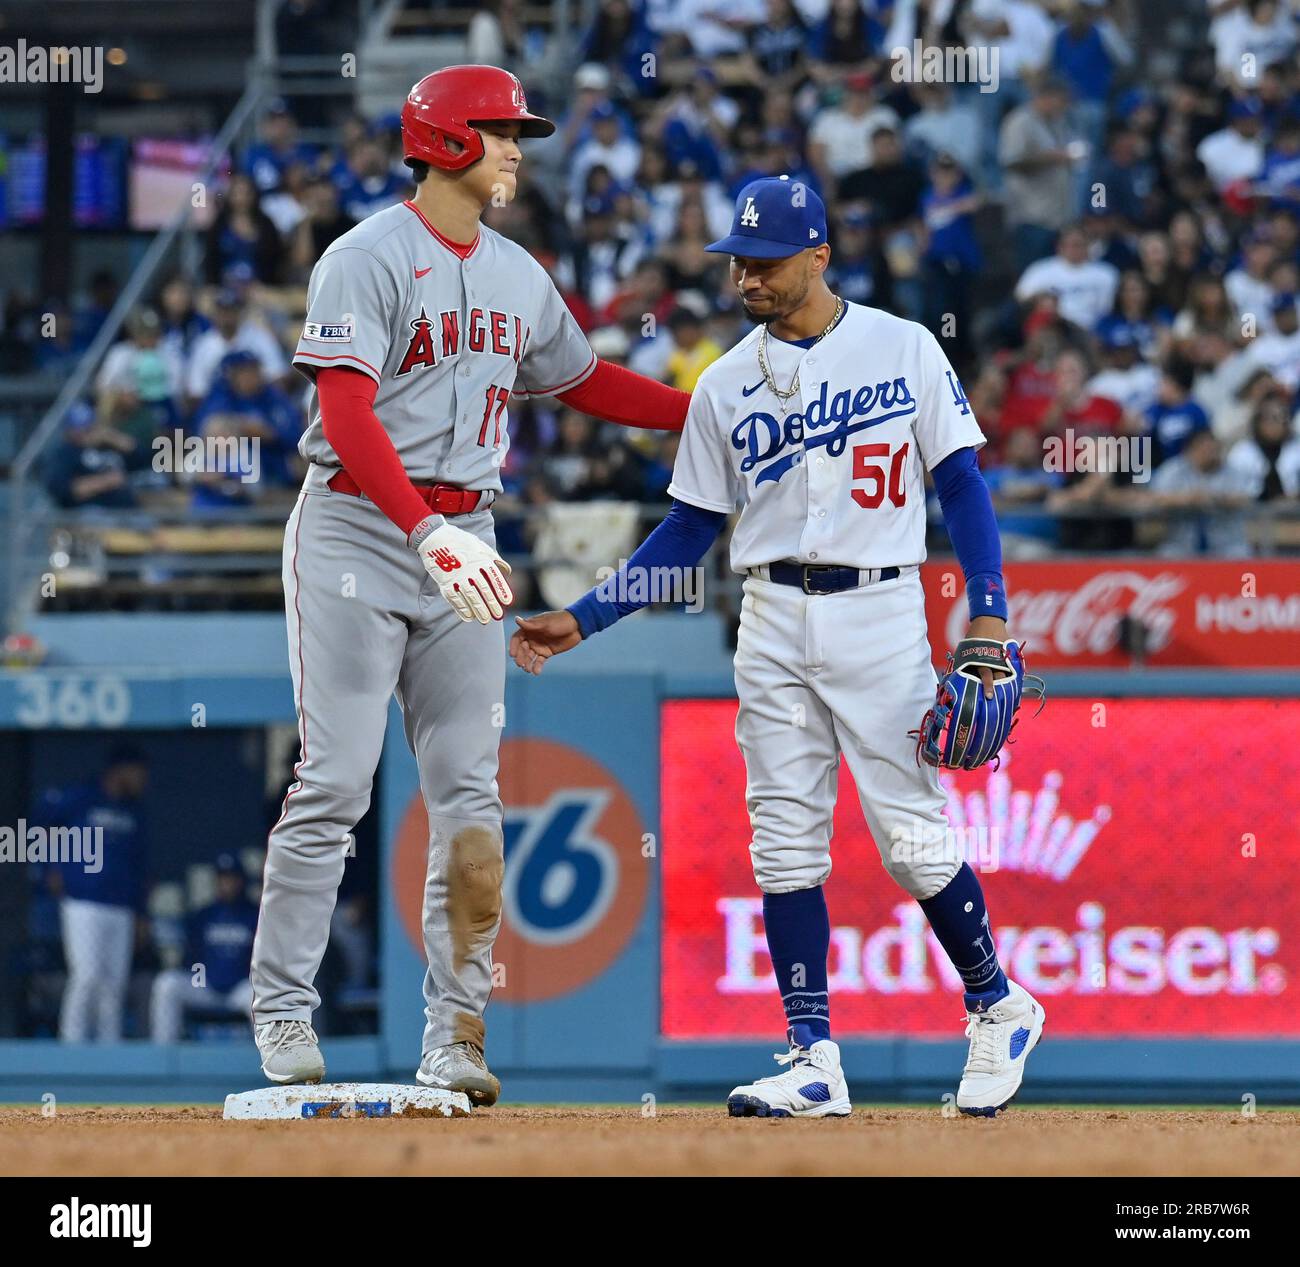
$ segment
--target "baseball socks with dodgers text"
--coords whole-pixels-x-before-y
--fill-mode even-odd
[[[815,1042],[830,1038],[827,962],[830,942],[829,917],[823,888],[819,886],[791,892],[763,894],[763,916],[769,950],[781,995],[791,1043],[807,1050]]]

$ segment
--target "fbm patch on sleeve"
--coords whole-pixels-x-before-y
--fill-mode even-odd
[[[307,340],[325,343],[343,343],[352,341],[354,327],[351,321],[329,324],[309,321],[305,323],[302,337]]]

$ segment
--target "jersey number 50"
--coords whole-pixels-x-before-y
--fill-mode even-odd
[[[862,508],[873,509],[881,506],[887,491],[890,502],[897,508],[905,505],[906,491],[903,481],[903,471],[910,443],[905,442],[891,457],[887,476],[884,465],[875,463],[870,459],[890,457],[890,445],[883,443],[860,445],[853,448],[853,481],[867,481],[868,488],[851,488],[851,496]]]

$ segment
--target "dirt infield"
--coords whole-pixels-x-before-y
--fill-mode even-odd
[[[1230,1111],[1014,1108],[997,1120],[946,1118],[933,1109],[858,1108],[848,1120],[730,1120],[722,1109],[661,1107],[655,1117],[643,1117],[639,1107],[499,1107],[459,1120],[333,1120],[278,1122],[223,1122],[218,1107],[70,1107],[47,1119],[36,1109],[0,1108],[0,1172],[12,1175],[439,1175],[972,1175],[1300,1175],[1300,1112],[1262,1112],[1251,1119]]]

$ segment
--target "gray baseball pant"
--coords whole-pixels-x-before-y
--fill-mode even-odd
[[[483,1014],[491,988],[491,950],[501,922],[502,808],[496,780],[504,695],[503,623],[462,622],[448,605],[397,527],[369,500],[329,491],[324,483],[330,472],[313,466],[286,529],[283,572],[291,667],[301,743],[300,761],[280,819],[270,834],[259,922],[252,953],[253,1021],[310,1019],[321,1001],[313,983],[321,963],[353,829],[368,807],[393,693],[401,706],[407,740],[416,758],[429,824],[428,866],[423,905],[423,932],[426,955],[424,1052],[465,1039],[484,1045]],[[494,544],[490,509],[455,517],[456,525]]]

